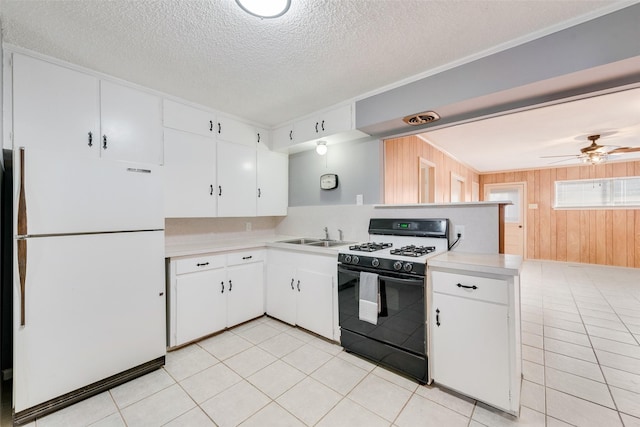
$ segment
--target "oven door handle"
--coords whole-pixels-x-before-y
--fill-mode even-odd
[[[424,276],[418,276],[414,279],[405,279],[396,277],[388,276],[383,275],[379,274],[379,280],[387,280],[404,283],[410,285],[415,285],[422,286],[424,283]],[[359,271],[355,270],[347,269],[342,267],[338,267],[338,273],[342,272],[343,273],[348,274],[359,277]]]

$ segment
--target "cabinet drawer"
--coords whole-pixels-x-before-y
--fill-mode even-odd
[[[213,269],[220,268],[225,266],[225,259],[224,255],[209,255],[207,256],[203,256],[177,260],[176,263],[176,274],[182,274]]]
[[[264,250],[257,250],[253,251],[246,251],[235,253],[231,253],[227,254],[227,264],[228,266],[245,264],[253,262],[258,262],[264,260]]]
[[[443,293],[447,294],[503,304],[507,304],[508,300],[508,294],[507,281],[469,275],[452,273],[437,271],[431,271],[433,292]]]

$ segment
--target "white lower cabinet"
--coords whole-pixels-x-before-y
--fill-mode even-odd
[[[519,276],[504,276],[454,269],[428,267],[431,293],[430,316],[430,349],[429,353],[430,375],[435,382],[515,415],[519,413],[521,375],[519,309]]]
[[[264,250],[247,251],[169,259],[169,347],[178,346],[260,316],[264,314],[264,272],[263,268]]]
[[[267,258],[267,266],[266,309],[268,315],[293,325],[297,325],[332,340],[337,339],[334,332],[336,314],[334,310],[335,306],[336,260],[335,255],[314,254],[276,249],[268,249]]]
[[[264,284],[263,279],[264,273],[262,257],[258,261],[254,255],[244,252],[239,257],[232,255],[228,255],[227,280],[228,287],[227,298],[227,328],[251,319],[261,316],[265,313],[264,306]]]
[[[226,276],[225,268],[218,268],[212,270],[180,275],[176,279],[176,288],[175,297],[176,309],[175,313],[176,317],[175,344],[179,344],[189,342],[216,331],[224,329],[226,325],[227,304],[224,292]]]

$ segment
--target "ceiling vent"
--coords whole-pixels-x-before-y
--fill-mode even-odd
[[[428,111],[404,117],[403,120],[406,123],[412,126],[417,126],[422,125],[439,120],[440,116],[436,113],[432,111]]]

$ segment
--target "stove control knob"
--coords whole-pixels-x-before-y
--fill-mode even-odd
[[[394,262],[393,266],[394,270],[398,270],[398,271],[402,269],[402,262],[398,261],[397,261],[395,262]]]
[[[405,263],[403,267],[403,270],[407,272],[410,272],[413,268],[413,264],[411,263]]]
[[[381,264],[380,263],[379,259],[375,258],[372,261],[372,265],[373,267],[377,267]]]
[[[352,256],[347,254],[347,255],[344,256],[344,262],[346,263],[350,263],[352,258]]]
[[[352,258],[352,264],[358,264],[359,262],[359,257],[354,255]]]

